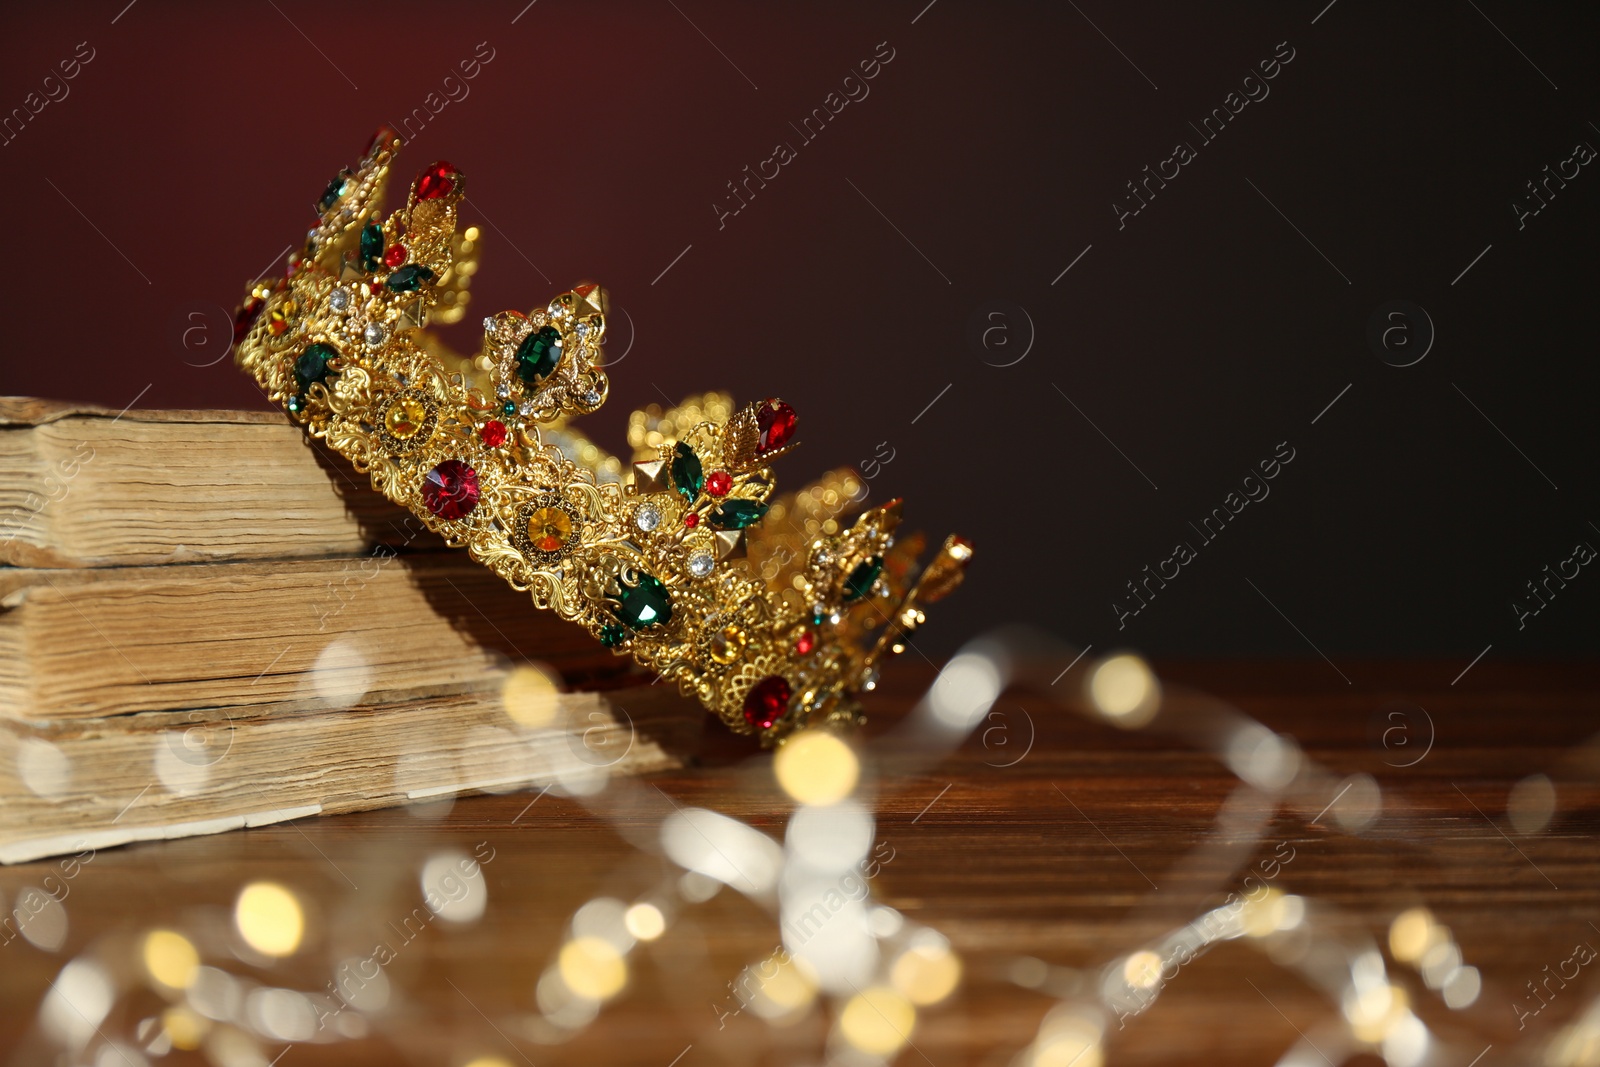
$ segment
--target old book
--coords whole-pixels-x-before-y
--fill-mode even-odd
[[[278,415],[235,412],[110,411],[24,399],[0,400],[0,666],[0,862],[397,803],[472,790],[547,786],[600,773],[633,774],[675,765],[706,721],[699,707],[647,682],[578,627],[541,610],[459,550],[447,548],[335,458],[326,460]]]
[[[276,704],[292,710],[328,710],[407,697],[466,691],[484,674],[509,661],[542,661],[573,682],[618,676],[626,663],[603,649],[585,630],[544,611],[458,550],[403,555],[97,568],[0,568],[0,716],[39,724],[183,708],[224,708]]]
[[[0,564],[39,567],[75,567],[359,555],[376,544],[428,549],[442,544],[405,511],[383,498],[341,459],[309,444],[301,431],[275,412],[112,410],[24,398],[0,398]]]
[[[600,694],[519,689],[520,674],[503,670],[491,673],[489,688],[443,696],[423,696],[338,711],[292,712],[280,706],[156,713],[85,720],[50,730],[0,725],[0,863],[14,863],[138,841],[212,833],[310,816],[425,802],[473,791],[501,792],[548,787],[591,788],[597,775],[645,773],[678,766],[706,717],[662,686],[644,686]]]

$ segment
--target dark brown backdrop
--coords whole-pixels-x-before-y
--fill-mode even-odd
[[[489,239],[475,308],[529,307],[588,277],[614,294],[614,399],[594,432],[615,444],[629,407],[713,386],[789,399],[802,412],[805,449],[783,465],[791,483],[828,465],[876,460],[875,495],[907,495],[915,524],[970,533],[983,551],[970,584],[927,635],[943,648],[990,620],[1026,617],[1097,649],[1129,644],[1164,655],[1325,653],[1336,672],[1356,656],[1589,654],[1596,645],[1600,579],[1582,568],[1534,615],[1512,609],[1525,584],[1600,539],[1594,493],[1593,247],[1600,178],[1572,159],[1578,142],[1598,147],[1593,12],[1486,1],[1407,9],[1352,0],[1245,5],[932,3],[784,6],[709,2],[335,5],[288,0],[230,5],[111,1],[55,10],[10,6],[0,47],[0,110],[15,114],[0,150],[0,184],[7,195],[4,390],[127,405],[256,405],[260,400],[223,355],[221,320],[247,280],[305,232],[311,201],[377,125],[435,105],[405,158],[458,164]],[[781,142],[796,153],[737,215],[718,218],[728,188]],[[1124,585],[1171,556],[1179,540],[1196,553],[1136,616]],[[1211,544],[1190,528],[1235,491],[1258,494]],[[1519,220],[1514,205],[1547,167],[1577,175],[1542,188],[1544,208]],[[810,143],[790,125],[848,93],[855,95]],[[1172,175],[1139,212],[1125,185],[1149,168]],[[1295,456],[1264,489],[1244,476],[1288,448]],[[1239,111],[1211,141],[1196,127],[1230,103]],[[844,79],[874,55],[891,56],[865,84]],[[1374,316],[1395,330],[1376,348],[1367,335]],[[1181,140],[1195,157],[1165,165]]]

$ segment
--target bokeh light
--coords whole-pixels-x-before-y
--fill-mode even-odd
[[[778,749],[773,761],[774,774],[781,788],[800,804],[831,805],[849,796],[856,786],[860,772],[859,760],[854,750],[834,733],[823,730],[804,730],[791,737]]]
[[[921,1006],[933,1005],[947,998],[959,984],[962,970],[959,958],[949,947],[942,936],[936,935],[910,947],[896,958],[890,970],[891,984],[914,1005]]]
[[[157,929],[149,932],[143,940],[142,957],[145,968],[151,979],[167,990],[185,990],[192,982],[199,968],[199,955],[193,944],[182,935],[171,930]]]
[[[916,1011],[910,1001],[894,989],[879,986],[869,988],[851,997],[840,1014],[839,1029],[845,1040],[856,1048],[875,1055],[886,1056],[896,1051],[909,1039],[916,1020]]]
[[[304,932],[304,915],[299,901],[291,891],[279,884],[268,882],[257,882],[247,885],[238,898],[235,908],[235,925],[240,935],[251,948],[267,956],[285,957],[293,954],[299,946]]]
[[[665,916],[655,904],[645,902],[635,904],[628,908],[624,915],[624,923],[629,933],[638,940],[646,942],[656,940],[664,933],[666,926]]]
[[[621,953],[609,942],[598,937],[586,936],[572,939],[563,946],[558,957],[558,967],[561,978],[572,992],[588,1000],[603,1001],[616,995],[625,986],[627,979],[627,965]]]
[[[1139,656],[1129,653],[1122,653],[1107,657],[1099,662],[1089,676],[1086,688],[1090,703],[1106,719],[1119,726],[1131,729],[1145,726],[1156,716],[1160,701],[1160,687],[1147,663]]]
[[[547,727],[554,722],[561,707],[559,681],[551,672],[541,666],[525,664],[515,667],[505,675],[501,687],[501,700],[507,716],[518,725],[531,728]]]

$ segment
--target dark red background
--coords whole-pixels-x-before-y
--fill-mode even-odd
[[[85,40],[96,58],[0,151],[0,185],[7,194],[4,391],[146,406],[259,405],[259,396],[221,355],[221,320],[250,276],[305,233],[311,201],[382,120],[400,121],[485,41],[495,57],[414,140],[405,162],[454,161],[489,236],[474,311],[538,305],[583,278],[602,280],[637,334],[593,433],[615,447],[630,407],[717,386],[749,399],[777,393],[800,409],[805,447],[779,471],[794,484],[827,466],[894,452],[873,494],[907,496],[913,524],[971,534],[981,549],[970,586],[940,610],[927,638],[941,648],[993,621],[1028,618],[1082,643],[1132,645],[1165,655],[1235,654],[1442,655],[1592,654],[1599,633],[1600,577],[1583,573],[1519,631],[1511,600],[1582,538],[1597,545],[1593,247],[1600,180],[1588,167],[1519,232],[1510,204],[1580,139],[1597,145],[1594,10],[1490,2],[1409,9],[1350,0],[1245,5],[933,3],[785,6],[688,1],[610,4],[168,4],[114,0],[62,9],[11,8],[0,48],[0,108],[10,111]],[[1110,603],[1283,440],[1297,455],[1272,488],[1120,632]],[[1296,58],[1147,208],[1119,231],[1111,203],[1284,40]],[[1425,306],[1439,334],[1426,360],[1405,369],[1381,363],[1364,338],[1373,309],[1398,298]],[[1020,364],[991,367],[968,340],[969,320],[996,298],[1023,308],[1037,336]],[[809,146],[790,130],[883,41],[895,57]],[[721,229],[712,205],[781,138],[800,156]],[[1027,324],[1012,311],[1005,356],[1022,350]]]

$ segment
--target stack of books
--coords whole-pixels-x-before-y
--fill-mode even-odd
[[[114,411],[22,398],[0,399],[0,862],[10,863],[140,840],[212,832],[328,813],[404,804],[475,790],[510,790],[676,767],[706,720],[698,707],[629,670],[581,629],[542,610],[372,490],[365,477],[310,443],[278,414],[235,411]]]

